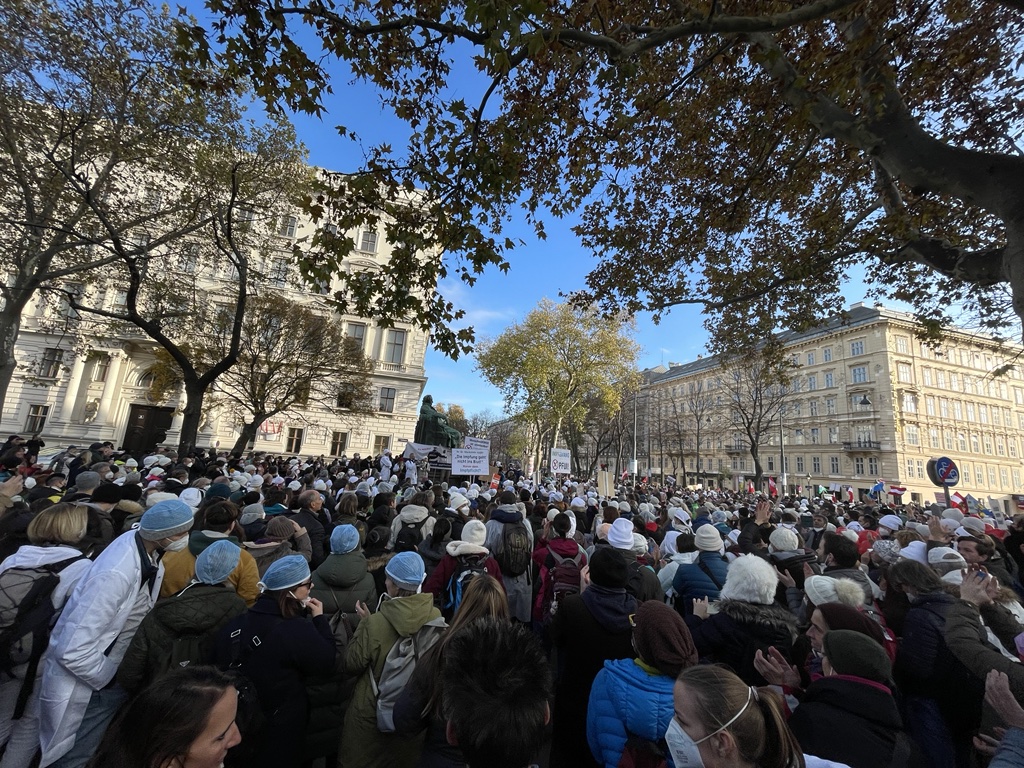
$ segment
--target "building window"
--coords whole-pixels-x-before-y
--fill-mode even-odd
[[[286,452],[293,454],[297,454],[301,451],[304,433],[304,429],[300,428],[289,428],[288,431],[286,446]]]
[[[49,411],[50,405],[29,405],[28,416],[26,422],[25,431],[30,434],[35,434],[43,431]]]
[[[824,388],[832,388],[834,385],[834,374],[831,372],[826,372],[824,375]]]
[[[807,387],[808,391],[812,391],[817,389],[817,380],[816,376],[812,375],[807,377]]]
[[[806,357],[808,366],[812,366],[815,365],[815,354],[812,350],[812,352],[808,352]]]
[[[971,422],[976,422],[975,411],[975,407],[973,402],[968,402],[966,405],[967,420]]]
[[[391,444],[391,437],[388,435],[376,435],[373,444],[373,455],[380,455],[385,450],[390,448]]]
[[[1021,471],[1018,469],[1013,469],[1012,471],[1013,483],[1015,488],[1019,488],[1021,485]]]
[[[979,417],[980,423],[985,424],[989,424],[989,411],[987,405],[983,404],[979,404],[978,409],[979,413]]]
[[[812,456],[812,473],[816,475],[821,475],[821,462],[819,456]]]
[[[767,456],[767,471],[771,472],[775,471],[775,462],[773,456]],[[719,464],[721,464],[721,460],[719,460]],[[720,471],[722,466],[719,466]]]
[[[105,382],[108,375],[110,363],[110,357],[106,354],[100,353],[95,356],[92,373],[92,381],[97,382]]]
[[[360,235],[359,250],[367,252],[376,253],[377,249],[378,235],[376,231],[367,230],[363,230]]]
[[[852,373],[852,383],[857,384],[867,382],[868,375],[866,366],[857,366],[852,368],[851,375]]]
[[[905,393],[903,396],[903,409],[904,413],[917,413],[916,398],[913,394]]]
[[[830,456],[830,474],[834,475],[838,475],[840,471],[840,464],[838,456]]]
[[[839,432],[837,427],[828,427],[828,440],[829,444],[838,444],[839,440]]]
[[[851,342],[850,347],[850,352],[851,356],[858,356],[864,354],[864,342],[865,341],[861,340]]]
[[[995,468],[991,466],[987,468],[988,472],[989,487],[995,488],[996,482],[996,473]]]
[[[360,350],[364,350],[365,337],[366,331],[366,324],[350,322],[346,326],[346,336],[356,342]]]
[[[379,405],[379,411],[391,413],[394,412],[397,391],[395,388],[387,387],[382,387],[380,390]]]
[[[920,443],[919,429],[917,425],[911,425],[913,424],[905,426],[905,433],[907,445],[918,446]]]
[[[1000,477],[1000,483],[1002,488],[1005,488],[1008,484],[1008,475],[1007,470],[1004,466],[999,469]]]
[[[936,384],[938,388],[942,389],[946,389],[947,384],[946,379],[946,372],[938,368],[935,373],[936,377]]]
[[[971,451],[975,454],[980,453],[980,442],[978,438],[977,434],[970,434]]]
[[[348,432],[334,431],[332,435],[330,452],[332,456],[340,456],[345,453],[347,446]]]
[[[855,474],[859,476],[864,474],[864,459],[861,457],[856,457],[854,460],[854,466]]]
[[[384,362],[394,364],[400,364],[403,362],[406,333],[404,330],[390,329],[387,332],[384,355]]]
[[[810,400],[809,403],[809,415],[813,417],[818,416],[819,409],[819,405],[818,400]]]
[[[929,447],[937,449],[940,447],[939,433],[937,428],[931,427],[929,430]]]
[[[917,477],[922,480],[925,476],[924,461],[919,458],[916,462]]]
[[[1009,456],[1013,458],[1018,458],[1018,454],[1017,441],[1015,437],[1011,436],[1007,438],[1007,447]]]
[[[796,471],[799,473],[805,473],[805,462],[803,456],[796,456]]]
[[[903,383],[912,383],[912,371],[910,363],[897,363],[897,372],[898,380]]]
[[[936,407],[935,400],[934,396],[929,395],[925,397],[926,407],[926,413],[930,416],[936,416]]]
[[[811,440],[811,444],[820,444],[820,428],[815,427],[810,429]]]
[[[874,457],[868,457],[868,474],[872,476],[878,475],[878,460]]]
[[[826,414],[831,415],[836,415],[836,398],[826,398],[825,400]]]
[[[975,468],[975,472],[976,484],[980,485],[984,485],[984,469],[982,465],[978,464]]]
[[[40,377],[48,379],[56,379],[60,374],[63,355],[63,350],[55,348],[46,348],[40,361],[39,372]]]
[[[993,444],[992,437],[987,434],[983,436],[983,445],[985,454],[992,455],[993,451]]]
[[[294,238],[296,234],[297,222],[297,217],[289,215],[282,217],[278,231],[278,235],[289,238]]]
[[[277,258],[272,261],[270,271],[268,277],[270,283],[276,287],[285,287],[287,283],[288,271],[288,261],[282,258]]]
[[[909,341],[907,337],[903,336],[898,336],[895,338],[896,344],[896,350],[898,353],[907,354],[909,351]]]
[[[933,382],[932,375],[932,370],[928,367],[924,367],[922,370],[923,382],[925,386],[932,386]]]
[[[953,401],[953,415],[956,420],[963,420],[963,414],[962,403],[959,401]]]
[[[832,362],[832,351],[831,347],[825,347],[823,350],[823,362]]]
[[[193,274],[196,272],[198,263],[198,254],[199,248],[197,244],[193,243],[188,243],[183,246],[178,260],[178,265],[179,271],[188,274]]]
[[[908,479],[913,478],[914,474],[914,463],[913,459],[908,458],[906,461],[906,473]]]

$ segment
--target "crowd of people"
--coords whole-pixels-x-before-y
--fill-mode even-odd
[[[484,485],[465,478],[432,483],[419,468],[387,456],[335,460],[163,450],[133,457],[104,442],[65,450],[40,463],[41,442],[12,437],[0,450],[0,768],[66,768],[369,767],[682,766],[792,768],[803,766],[1024,766],[1024,588],[1024,521],[953,508],[877,505],[624,483],[605,496],[588,480],[526,478],[516,471]]]

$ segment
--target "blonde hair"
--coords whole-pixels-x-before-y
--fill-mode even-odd
[[[36,545],[51,543],[76,546],[84,536],[88,520],[88,512],[86,507],[69,503],[57,503],[39,512],[30,523],[27,529],[27,535],[30,542]]]

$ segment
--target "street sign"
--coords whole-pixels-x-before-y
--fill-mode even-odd
[[[571,452],[567,449],[563,449],[551,448],[550,469],[553,474],[568,474],[571,470]]]
[[[951,459],[947,457],[941,457],[929,460],[927,469],[929,478],[935,485],[946,487],[954,487],[960,482],[959,470],[955,462]]]

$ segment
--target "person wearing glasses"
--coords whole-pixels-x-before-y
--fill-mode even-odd
[[[309,716],[307,682],[333,675],[336,649],[333,633],[320,601],[310,597],[311,577],[308,561],[301,555],[289,555],[271,564],[260,583],[261,595],[249,611],[228,623],[219,635],[215,657],[218,667],[239,671],[253,684],[265,722],[257,733],[249,734],[243,726],[242,733],[246,768],[298,768],[304,760],[304,745]]]

